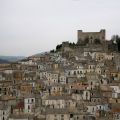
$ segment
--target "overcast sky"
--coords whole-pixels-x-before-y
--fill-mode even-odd
[[[27,56],[31,55],[45,51],[48,51],[55,48],[56,45],[62,43],[62,41],[78,42],[77,41],[77,31],[78,29],[82,29],[84,31],[98,31],[101,29],[106,29],[107,35],[107,39],[110,39],[111,35],[115,34],[119,34],[120,36],[120,0],[0,0],[0,55],[18,55]]]

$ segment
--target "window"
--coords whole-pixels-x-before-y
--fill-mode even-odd
[[[70,118],[73,118],[73,114],[70,114]]]
[[[103,81],[101,79],[101,84],[103,84]]]
[[[93,85],[93,82],[91,82],[91,85]]]
[[[70,72],[68,72],[68,75],[70,75]]]
[[[86,91],[86,96],[88,96],[88,93]]]
[[[31,100],[33,104],[34,100],[34,99]]]
[[[74,75],[76,75],[76,71],[74,71]]]
[[[5,114],[3,110],[3,116]]]
[[[30,106],[28,104],[28,109],[30,109]]]
[[[0,93],[1,95],[1,90],[2,90],[0,87]]]
[[[83,119],[85,119],[85,116],[83,116]]]

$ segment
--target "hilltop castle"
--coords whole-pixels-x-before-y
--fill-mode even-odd
[[[105,38],[105,33],[106,33],[104,29],[100,30],[100,32],[83,32],[82,30],[78,30],[77,36],[78,40],[77,43],[78,45],[85,44],[103,44],[105,42],[106,36]]]

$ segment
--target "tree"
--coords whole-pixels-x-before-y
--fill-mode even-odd
[[[62,44],[60,44],[56,46],[56,51],[60,51],[62,47]]]
[[[118,51],[120,52],[120,36],[118,35],[113,35],[111,39],[113,45],[116,44],[117,46]]]
[[[69,43],[69,47],[74,48],[76,45],[74,42],[73,43]]]
[[[50,53],[54,53],[56,51],[54,49],[50,51]]]

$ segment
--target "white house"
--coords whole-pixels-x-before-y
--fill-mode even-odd
[[[34,113],[35,109],[35,97],[31,95],[27,96],[24,98],[24,112],[27,113]]]
[[[8,118],[10,114],[10,106],[7,106],[3,104],[1,104],[0,107],[0,120],[8,120]]]

